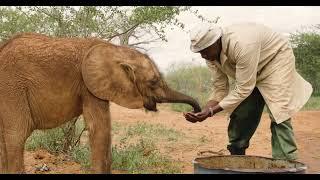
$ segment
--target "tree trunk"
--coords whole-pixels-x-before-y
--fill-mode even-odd
[[[66,123],[63,127],[64,137],[63,148],[63,152],[66,153],[70,150],[71,150],[72,147],[74,143],[76,127],[76,123],[78,119],[78,117],[77,117],[72,120]]]

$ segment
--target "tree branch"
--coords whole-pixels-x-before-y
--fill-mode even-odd
[[[129,46],[134,46],[144,44],[148,44],[153,42],[157,42],[156,41],[161,39],[162,38],[158,38],[156,39],[145,41],[143,41],[135,43],[129,44]]]
[[[136,46],[136,47],[133,48],[141,49],[147,52],[149,49],[148,49],[141,47]]]
[[[151,34],[151,32],[146,30],[147,29],[142,29],[144,30],[138,33],[140,34],[132,34],[131,36],[133,37],[137,40],[141,38],[142,37],[143,37],[148,34]]]
[[[32,17],[31,19],[30,16],[25,12],[21,9],[17,8],[17,10],[25,15],[25,16],[29,21],[30,22],[34,25],[37,25],[33,22],[35,21],[32,21]]]
[[[46,15],[59,21],[61,19],[58,17],[54,16],[51,14],[42,9],[40,9],[40,8],[36,6],[35,8],[40,12]]]
[[[83,133],[86,129],[86,127],[84,127],[80,133],[76,141],[72,147],[75,147],[80,141],[81,137]]]
[[[136,24],[125,31],[121,33],[119,33],[107,38],[108,40],[106,41],[110,41],[115,37],[125,34],[130,31],[134,29],[140,25],[142,23],[138,23]]]
[[[137,49],[145,50],[143,51],[148,52],[150,49],[151,48],[147,49],[142,47],[136,46],[130,46]]]

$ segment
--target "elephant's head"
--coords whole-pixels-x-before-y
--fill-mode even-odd
[[[82,61],[82,73],[84,82],[90,92],[97,97],[104,100],[109,100],[125,107],[133,109],[144,108],[151,111],[157,111],[156,104],[159,103],[185,103],[191,105],[194,109],[197,112],[201,111],[199,104],[191,97],[175,91],[168,87],[166,83],[161,76],[158,69],[152,60],[146,55],[130,48],[118,46],[111,44],[104,43],[102,44],[96,45],[89,50]]]

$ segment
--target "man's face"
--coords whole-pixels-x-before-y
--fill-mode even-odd
[[[220,56],[221,49],[220,44],[220,40],[218,40],[218,41],[206,48],[198,52],[202,55],[200,56],[205,59],[210,61],[219,60]]]

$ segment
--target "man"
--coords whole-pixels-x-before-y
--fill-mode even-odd
[[[212,71],[213,75],[213,92],[206,105],[200,113],[189,112],[184,114],[186,120],[193,122],[200,122],[210,117],[223,110],[231,113],[228,129],[229,144],[227,148],[232,155],[245,155],[245,151],[249,146],[249,142],[259,123],[265,104],[267,108],[271,122],[270,128],[272,133],[272,157],[280,159],[297,159],[297,148],[291,123],[291,118],[295,112],[299,111],[308,100],[312,93],[312,86],[299,75],[295,68],[295,58],[291,47],[287,39],[280,34],[263,25],[252,23],[243,23],[228,26],[224,28],[209,24],[198,26],[190,31],[191,43],[191,51],[198,53],[205,59],[208,66]],[[234,88],[229,90],[228,77],[235,80]]]

